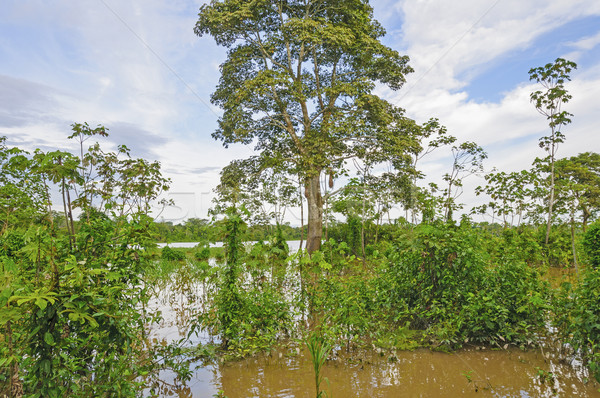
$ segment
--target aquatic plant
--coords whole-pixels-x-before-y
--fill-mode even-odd
[[[316,398],[327,397],[328,395],[326,391],[321,388],[323,381],[329,383],[328,379],[322,375],[322,369],[332,348],[330,344],[321,336],[313,332],[308,337],[305,342],[310,354],[314,372],[315,380]]]

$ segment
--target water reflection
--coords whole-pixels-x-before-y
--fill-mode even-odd
[[[328,390],[333,397],[448,397],[456,396],[491,397],[600,397],[597,383],[585,383],[570,366],[545,357],[540,350],[523,351],[517,348],[494,351],[471,348],[448,354],[426,350],[403,352],[381,356],[370,351],[354,353],[350,356],[342,353],[326,364],[324,374],[330,381]],[[288,357],[288,352],[279,357],[278,353],[226,364],[219,366],[219,385],[229,398],[266,397],[314,397],[314,378],[308,353],[303,351],[298,357]]]

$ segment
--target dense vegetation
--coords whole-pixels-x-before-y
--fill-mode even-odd
[[[61,151],[28,153],[0,142],[0,192],[2,215],[0,242],[0,354],[0,393],[11,397],[110,396],[135,396],[154,377],[169,348],[153,345],[146,337],[146,328],[155,316],[143,310],[149,298],[143,279],[144,272],[152,263],[148,249],[155,246],[151,218],[147,215],[150,204],[169,184],[160,174],[159,164],[131,158],[126,147],[120,146],[117,152],[106,152],[97,144],[84,151],[82,142],[93,136],[107,136],[104,127],[92,129],[86,124],[74,124],[71,138],[82,144],[80,157]],[[56,189],[60,192],[64,213],[53,212],[50,192]],[[79,222],[74,221],[74,211],[79,211]]]
[[[194,249],[154,248],[160,226],[147,216],[150,204],[168,185],[157,164],[129,157],[127,148],[119,147],[119,153],[105,152],[96,143],[77,157],[61,151],[29,153],[3,145],[0,149],[2,173],[2,233],[0,241],[2,268],[0,364],[1,392],[10,396],[132,396],[165,392],[157,372],[166,366],[176,370],[183,380],[190,375],[188,361],[222,355],[228,358],[244,357],[279,345],[309,344],[319,366],[329,350],[376,349],[393,357],[394,350],[420,347],[447,350],[469,345],[488,345],[500,348],[537,345],[549,334],[571,347],[564,355],[581,356],[594,376],[600,379],[600,327],[598,255],[600,223],[594,222],[598,208],[590,181],[598,179],[596,153],[557,160],[557,200],[547,245],[543,206],[534,200],[544,188],[544,178],[537,177],[538,189],[522,189],[532,197],[497,194],[516,181],[489,173],[481,193],[489,192],[499,223],[474,223],[465,214],[458,223],[448,216],[447,197],[423,196],[419,224],[401,218],[386,223],[386,206],[377,207],[378,192],[353,179],[334,197],[323,233],[328,238],[320,251],[290,253],[282,225],[267,226],[242,204],[225,208],[223,216],[209,222],[190,220],[183,227],[202,226],[187,237],[202,242]],[[166,346],[148,338],[147,328],[160,317],[146,309],[152,293],[174,282],[202,286],[201,306],[194,307],[186,325],[190,335],[202,331],[214,337],[215,347],[190,347],[186,340]],[[573,267],[576,279],[553,288],[543,276],[549,267]],[[107,131],[76,124],[71,138],[82,140]],[[52,211],[50,192],[57,187],[65,212]],[[270,233],[251,246],[252,224]],[[563,186],[580,190],[568,201]],[[223,248],[210,247],[206,238],[225,242]],[[548,321],[557,328],[555,333],[548,329]]]
[[[232,208],[226,219],[225,254],[216,255],[216,264],[212,267],[198,254],[205,249],[169,249],[184,257],[168,267],[174,274],[189,266],[199,270],[196,281],[205,288],[202,308],[190,324],[191,330],[204,330],[215,337],[221,354],[229,358],[240,358],[270,349],[275,345],[297,345],[317,338],[327,346],[350,351],[373,348],[392,357],[395,350],[422,347],[445,350],[484,345],[505,349],[512,344],[524,348],[538,345],[550,337],[569,344],[572,350],[562,355],[578,355],[586,360],[592,373],[598,378],[598,271],[588,266],[572,282],[551,286],[546,275],[549,261],[559,262],[561,267],[571,267],[570,229],[556,225],[549,240],[557,245],[550,252],[545,247],[545,224],[510,227],[474,224],[466,219],[459,224],[436,221],[418,224],[384,224],[377,243],[370,234],[365,257],[361,256],[360,244],[352,248],[353,235],[349,226],[340,222],[338,233],[309,257],[304,252],[289,253],[284,241],[274,235],[268,241],[245,246],[243,214]],[[585,241],[600,229],[600,224],[593,224],[585,235]],[[592,252],[584,251],[581,256],[591,263]],[[548,322],[557,327],[557,333],[548,329]]]

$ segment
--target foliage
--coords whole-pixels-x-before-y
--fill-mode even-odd
[[[488,195],[492,200],[490,202],[475,209],[474,212],[481,214],[491,213],[493,224],[496,216],[503,221],[505,226],[519,226],[526,216],[526,212],[529,206],[528,199],[532,196],[531,185],[536,177],[535,173],[530,172],[526,170],[508,173],[502,172],[493,172],[485,175],[486,185],[485,187],[478,186],[475,191],[477,195],[484,193]]]
[[[323,337],[313,333],[306,340],[306,344],[310,353],[315,377],[316,398],[327,397],[326,391],[322,390],[321,385],[325,380],[328,384],[328,379],[322,376],[322,369],[332,348]]]
[[[196,249],[194,252],[194,258],[199,261],[204,261],[208,260],[211,256],[210,246],[206,245],[197,245]]]
[[[229,48],[227,59],[221,66],[221,79],[210,100],[224,111],[213,137],[228,145],[234,143],[254,144],[260,155],[259,162],[262,168],[270,168],[299,176],[308,204],[308,226],[307,249],[310,253],[320,248],[322,233],[322,215],[325,199],[321,191],[321,175],[341,175],[345,160],[352,157],[364,159],[375,148],[386,148],[377,152],[399,165],[411,162],[407,152],[415,144],[409,132],[414,123],[405,117],[402,110],[374,95],[377,83],[396,91],[404,84],[406,74],[412,71],[408,64],[408,58],[383,45],[380,40],[385,32],[379,23],[373,19],[373,12],[368,2],[358,0],[346,1],[307,2],[298,0],[282,2],[243,2],[236,0],[214,0],[201,7],[194,33],[201,36],[208,34],[213,37],[218,45]]]
[[[597,269],[600,269],[600,222],[596,222],[588,229],[584,235],[583,242],[583,246],[588,258],[590,266]]]
[[[521,262],[533,267],[539,267],[544,264],[548,263],[546,255],[547,251],[539,234],[540,228],[536,228],[529,226],[522,226],[518,228],[509,228],[503,229],[500,242],[492,241],[487,246],[491,252],[494,250],[493,245],[497,244],[496,249],[497,256],[493,259],[496,263],[501,264],[505,262]],[[564,258],[564,247],[556,244],[551,246],[555,254],[552,258]],[[553,240],[559,240],[553,236],[558,235],[561,231],[557,229],[552,236]],[[553,264],[564,264],[557,261]]]
[[[179,249],[175,248],[175,249],[168,246],[165,246],[161,251],[161,258],[162,260],[173,261],[180,261],[185,260],[186,256],[185,257],[185,252]]]
[[[550,167],[549,194],[547,205],[548,213],[546,239],[547,246],[552,222],[552,216],[555,199],[555,160],[559,144],[563,143],[565,138],[560,128],[571,123],[572,114],[562,109],[563,104],[567,103],[572,97],[564,87],[565,82],[570,80],[570,72],[578,67],[575,63],[558,57],[553,63],[549,63],[544,66],[530,69],[529,73],[530,79],[542,85],[545,91],[538,90],[531,93],[530,97],[538,112],[547,118],[551,130],[550,135],[540,138],[539,146],[547,152],[548,156],[545,160]]]
[[[556,313],[555,322],[564,340],[570,344],[575,352],[583,357],[596,380],[600,382],[600,300],[600,271],[596,268],[591,268],[583,272],[581,281],[578,285],[574,286],[569,283],[564,283],[554,306]]]
[[[372,332],[372,322],[374,318],[372,302],[375,292],[372,282],[373,276],[364,270],[361,262],[355,256],[350,254],[351,250],[345,243],[338,244],[331,240],[323,246],[323,252],[314,252],[310,259],[304,259],[304,277],[307,281],[305,288],[312,322],[318,324],[331,341],[343,346],[349,351],[351,347],[358,345]]]
[[[274,221],[275,225],[281,225],[285,216],[288,207],[299,205],[297,181],[283,171],[270,168],[264,168],[257,157],[244,160],[234,160],[221,171],[220,183],[215,189],[217,196],[214,201],[216,206],[210,211],[216,215],[231,206],[244,206],[248,211],[247,216],[249,224],[266,226]]]
[[[169,222],[156,222],[154,228],[158,242],[215,242],[221,240],[223,233],[223,220],[217,220],[213,221],[190,218],[183,223],[174,225]],[[268,239],[277,228],[277,224],[255,224],[248,226],[246,234],[249,241],[263,241]],[[288,222],[279,224],[284,240],[299,240],[301,236],[301,231],[300,227],[291,227]]]
[[[141,377],[155,377],[160,357],[167,354],[168,348],[155,348],[146,338],[145,324],[157,318],[142,310],[148,298],[141,278],[145,269],[151,264],[151,252],[145,249],[153,247],[152,221],[146,214],[150,204],[161,191],[168,188],[168,181],[160,175],[160,165],[140,159],[130,159],[127,148],[121,147],[118,153],[105,153],[96,143],[78,157],[59,151],[45,153],[37,149],[33,156],[14,148],[0,147],[0,159],[3,170],[1,185],[3,214],[7,215],[0,233],[0,328],[2,335],[0,342],[0,379],[7,383],[10,394],[35,397],[84,396],[139,396],[143,388]],[[74,124],[72,137],[82,140],[95,135],[106,135],[105,128],[91,129],[86,125]],[[62,197],[64,213],[59,217],[53,212],[50,193],[55,183]],[[73,216],[75,207],[81,210],[80,220],[76,222]],[[10,198],[19,199],[19,205],[15,207]]]
[[[287,331],[291,323],[291,314],[283,292],[276,278],[276,265],[281,266],[281,256],[287,257],[287,244],[279,238],[275,238],[272,245],[256,244],[251,253],[247,254],[242,244],[245,226],[238,209],[230,208],[226,219],[225,262],[220,267],[214,300],[206,312],[200,314],[197,324],[193,325],[193,329],[203,328],[219,335],[223,348],[227,354],[236,357],[243,357],[268,348]],[[268,264],[273,265],[270,284],[264,276]],[[243,283],[247,274],[253,279],[250,284]]]
[[[239,275],[243,252],[242,239],[241,235],[244,225],[236,209],[235,208],[230,210],[227,218],[225,244],[225,261],[221,284],[219,288],[217,300],[218,316],[220,324],[222,341],[224,347],[226,347],[232,339],[238,338],[241,334],[239,320],[244,313],[243,303],[240,292],[239,281]]]
[[[556,168],[557,186],[557,202],[558,212],[562,214],[567,214],[570,219],[574,221],[577,215],[580,216],[584,232],[589,221],[592,220],[600,209],[600,154],[590,152],[586,152],[569,158],[558,159],[555,164]]]
[[[487,158],[486,152],[478,145],[474,142],[465,142],[458,145],[453,145],[452,150],[453,162],[451,172],[444,175],[443,179],[449,184],[444,193],[445,200],[444,209],[444,221],[451,221],[453,212],[461,207],[456,203],[456,199],[464,192],[462,188],[464,179],[473,174],[479,173],[483,171],[483,160]]]
[[[467,293],[466,305],[460,315],[462,335],[470,341],[492,343],[502,345],[506,343],[522,343],[533,339],[535,333],[542,329],[544,325],[549,291],[547,285],[542,282],[537,271],[518,262],[510,262],[496,266],[485,273],[481,285]]]
[[[542,327],[547,288],[540,282],[539,275],[525,266],[513,261],[491,267],[480,237],[469,227],[457,227],[437,223],[430,225],[418,225],[413,233],[390,254],[390,263],[382,275],[382,283],[387,292],[379,304],[388,310],[389,319],[398,322],[409,322],[412,328],[422,329],[430,336],[433,344],[460,345],[465,339],[491,343],[497,343],[498,339],[509,342],[519,342],[532,338],[534,332]]]

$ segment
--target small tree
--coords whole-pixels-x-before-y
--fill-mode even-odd
[[[455,201],[463,192],[462,188],[463,180],[473,174],[483,172],[483,160],[487,158],[486,152],[474,142],[465,142],[457,146],[452,147],[453,162],[451,172],[445,174],[443,178],[448,184],[445,192],[444,215],[444,219],[449,222],[452,218],[452,211],[457,208]]]
[[[564,142],[565,137],[561,130],[562,127],[570,123],[573,115],[566,111],[562,110],[562,105],[570,100],[571,97],[564,87],[564,83],[570,80],[570,72],[578,66],[575,63],[558,57],[553,63],[549,63],[544,66],[530,69],[529,74],[530,80],[534,80],[543,86],[544,91],[540,90],[531,93],[530,97],[536,108],[539,113],[546,117],[549,123],[550,131],[550,135],[540,138],[539,142],[539,146],[545,150],[548,154],[547,160],[550,165],[550,183],[549,190],[547,228],[545,243],[548,244],[549,235],[552,222],[552,215],[555,198],[555,160],[558,147],[560,143]]]
[[[594,163],[598,162],[600,155],[592,153],[584,153],[574,157],[561,159],[557,160],[555,165],[556,179],[556,213],[568,214],[571,231],[571,238],[574,266],[578,268],[575,240],[576,214],[580,211],[585,233],[585,227],[591,215],[597,210],[600,203],[600,175],[597,170],[593,169]]]
[[[417,170],[417,163],[429,154],[438,148],[443,146],[450,145],[456,142],[456,136],[448,135],[446,127],[440,124],[438,119],[433,118],[421,126],[418,126],[418,131],[417,135],[420,139],[421,143],[415,149],[413,154],[412,171],[413,172],[411,194],[406,202],[405,207],[412,209],[412,222],[416,224],[416,216],[417,196],[419,193],[417,186],[417,179],[423,178],[423,174]]]
[[[529,206],[528,201],[532,194],[531,184],[535,176],[532,172],[525,170],[509,173],[503,172],[494,172],[486,174],[485,179],[487,184],[484,187],[480,186],[476,188],[476,194],[479,195],[483,193],[487,194],[491,199],[489,203],[477,207],[472,211],[475,213],[486,213],[489,208],[492,213],[492,223],[497,215],[502,218],[505,227],[521,224],[525,212]]]

